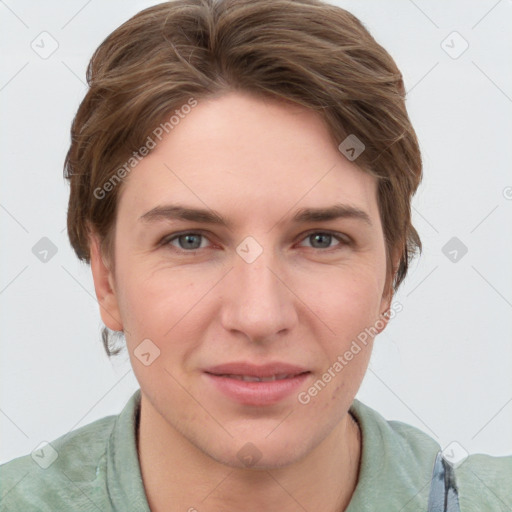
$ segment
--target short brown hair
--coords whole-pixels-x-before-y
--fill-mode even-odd
[[[421,180],[422,166],[419,145],[405,107],[405,91],[401,74],[391,56],[374,39],[356,17],[339,7],[315,0],[175,0],[150,7],[138,13],[110,34],[96,50],[87,69],[88,92],[79,107],[71,127],[71,144],[65,160],[65,177],[71,182],[67,223],[70,242],[80,260],[90,263],[89,232],[94,231],[99,237],[102,253],[114,270],[114,235],[118,200],[123,183],[100,197],[94,192],[102,188],[169,115],[192,98],[198,100],[231,91],[239,90],[268,98],[292,101],[315,111],[326,121],[334,143],[339,144],[349,135],[355,135],[366,146],[355,163],[378,178],[378,202],[387,250],[389,280],[395,291],[406,275],[410,259],[422,245],[411,221],[411,199]],[[116,353],[109,345],[108,329],[103,328],[103,342],[108,355]],[[395,253],[401,257],[395,269],[390,264]]]

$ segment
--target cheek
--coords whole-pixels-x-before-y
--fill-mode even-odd
[[[329,391],[317,400],[317,408],[328,410],[333,402],[343,401],[355,395],[366,372],[372,349],[376,323],[379,318],[386,266],[365,264],[339,269],[327,275],[314,287],[312,282],[304,283],[304,292],[309,289],[309,295],[315,317],[311,316],[316,331],[319,348],[323,354],[321,366],[323,371],[331,374],[324,374],[321,380],[328,381]],[[317,317],[322,321],[317,321]]]
[[[369,264],[350,265],[327,269],[322,275],[310,276],[303,276],[301,280],[301,296],[305,297],[312,310],[326,323],[337,336],[344,336],[365,328],[368,324],[376,321],[379,316],[385,277],[385,265],[367,263]]]
[[[375,320],[379,313],[379,308],[382,296],[384,281],[376,273],[375,269],[368,269],[368,272],[362,272],[358,275],[343,276],[340,280],[339,288],[336,292],[338,308],[344,318],[351,317],[373,321]]]
[[[120,277],[123,283],[119,298],[124,324],[133,337],[132,344],[136,343],[138,339],[150,338],[160,345],[169,343],[178,344],[180,340],[193,339],[194,330],[201,328],[197,323],[189,321],[203,305],[202,299],[215,284],[217,280],[214,272],[198,274],[182,268],[161,267],[157,268],[149,268],[142,262],[134,258],[120,269]]]
[[[325,357],[324,372],[330,372],[330,376],[325,374],[322,378],[329,379],[330,391],[319,401],[318,406],[327,410],[331,407],[332,402],[344,401],[355,395],[364,377],[371,355],[376,323],[379,317],[383,282],[372,273],[365,272],[361,274],[353,272],[349,275],[340,275],[337,280],[333,280],[329,285],[318,297],[323,302],[320,306],[324,321],[334,333],[330,336],[320,338]]]

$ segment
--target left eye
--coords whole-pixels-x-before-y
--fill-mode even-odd
[[[304,241],[310,240],[311,246],[315,249],[325,249],[332,248],[331,243],[334,240],[338,241],[338,247],[348,243],[343,237],[335,235],[331,233],[323,232],[314,232],[307,235],[304,239]]]
[[[324,232],[312,232],[303,237],[300,246],[310,247],[314,249],[320,249],[340,248],[351,243],[341,234],[336,235],[332,233]],[[171,245],[177,249],[186,252],[192,252],[207,247],[206,241],[208,240],[204,234],[193,232],[185,232],[163,240],[162,245]],[[303,245],[305,241],[309,241],[309,245]],[[338,241],[336,245],[332,245],[332,241]]]

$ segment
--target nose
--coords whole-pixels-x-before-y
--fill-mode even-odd
[[[223,282],[224,289],[222,290],[223,302],[220,316],[223,327],[232,333],[242,334],[250,341],[256,342],[275,341],[276,337],[291,331],[298,321],[296,302],[289,276],[283,266],[278,264],[277,260],[270,250],[264,250],[257,259],[249,263],[241,257],[234,255],[234,267],[227,277]]]

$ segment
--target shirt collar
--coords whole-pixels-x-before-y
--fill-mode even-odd
[[[424,434],[411,427],[395,422],[388,422],[377,412],[355,399],[350,409],[361,430],[362,446],[358,482],[346,512],[361,512],[375,510],[375,504],[379,503],[387,507],[400,505],[401,511],[416,510],[418,505],[427,503],[429,487],[433,462],[438,449],[437,443]],[[117,418],[108,442],[107,453],[107,484],[112,505],[114,511],[136,510],[140,512],[150,512],[141,474],[137,448],[137,429],[139,421],[141,395],[139,388],[131,397]],[[406,441],[407,432],[414,438],[416,442],[410,443]]]
[[[362,443],[358,481],[350,502],[345,512],[359,512],[374,511],[377,503],[379,508],[404,512],[426,510],[434,460],[439,449],[438,444],[428,436],[414,427],[395,421],[387,421],[377,412],[354,398],[350,412],[360,426]]]
[[[140,409],[140,387],[131,397],[117,418],[109,439],[107,449],[107,486],[113,510],[117,512],[126,512],[126,510],[136,510],[140,512],[150,512],[141,474],[137,448],[137,432]]]

